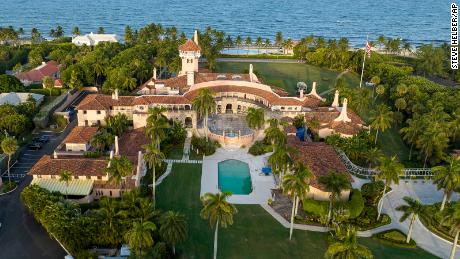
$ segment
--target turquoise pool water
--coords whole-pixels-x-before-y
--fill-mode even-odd
[[[248,194],[252,192],[252,187],[250,173],[248,164],[238,160],[226,160],[218,163],[218,184],[221,191],[223,192],[227,191],[237,195],[243,195]]]

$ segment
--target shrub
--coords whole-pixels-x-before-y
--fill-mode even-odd
[[[350,216],[350,218],[355,218],[359,216],[362,212],[364,208],[364,200],[362,196],[361,191],[357,189],[353,189],[350,195],[350,201],[346,203],[345,207],[349,210]]]
[[[97,158],[101,156],[101,153],[96,151],[88,151],[84,152],[84,157],[87,158]]]
[[[376,206],[378,202],[382,196],[383,195],[384,183],[383,181],[374,181],[376,182],[372,182],[364,184],[361,188],[362,195],[365,200],[367,206]]]
[[[327,214],[328,212],[329,202],[327,201],[319,201],[311,199],[305,199],[302,204],[303,206],[304,211],[310,214],[313,214],[317,216],[322,216]]]
[[[59,129],[63,129],[67,126],[68,122],[67,119],[65,119],[63,115],[55,115],[57,114],[53,115],[53,122],[56,123]]]
[[[375,239],[378,239],[386,242],[387,243],[393,244],[398,246],[407,247],[416,247],[416,243],[415,241],[411,239],[408,245],[406,242],[406,235],[400,231],[395,229],[392,230],[390,230],[379,233],[374,236]]]
[[[191,142],[191,144],[196,150],[197,148],[200,154],[204,154],[207,156],[214,154],[217,148],[221,146],[220,145],[218,142],[209,139],[207,142],[205,138],[200,138],[193,136]]]
[[[272,151],[273,150],[272,146],[266,143],[264,142],[266,141],[255,141],[253,145],[249,148],[248,153],[255,156],[261,155]]]
[[[38,94],[40,94],[48,96],[50,95],[50,91],[51,90],[42,88],[40,89],[30,89],[30,92]],[[51,95],[54,96],[59,96],[61,94],[61,90],[57,88],[52,88],[51,91]]]

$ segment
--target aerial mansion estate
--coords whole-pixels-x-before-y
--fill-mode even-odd
[[[316,93],[316,83],[311,84],[311,90],[305,93],[303,88],[299,88],[299,95],[295,97],[282,96],[260,80],[253,71],[253,66],[249,65],[249,74],[210,73],[199,68],[200,48],[196,32],[194,38],[179,47],[179,52],[182,62],[181,70],[177,76],[169,79],[158,79],[155,67],[153,71],[153,77],[135,90],[137,96],[121,96],[116,89],[110,96],[97,93],[87,95],[77,107],[78,124],[56,150],[52,156],[44,156],[28,173],[34,176],[33,182],[47,189],[65,192],[65,183],[59,181],[59,175],[62,170],[70,171],[73,178],[67,189],[68,193],[86,203],[104,196],[118,197],[123,190],[139,186],[140,180],[146,173],[142,146],[150,141],[145,135],[145,130],[149,108],[160,106],[166,108],[165,116],[171,120],[182,122],[187,129],[189,136],[194,135],[203,137],[206,133],[209,138],[219,142],[223,148],[238,149],[243,146],[249,147],[254,141],[264,138],[263,129],[257,132],[247,126],[244,118],[249,107],[263,108],[265,112],[265,119],[275,118],[281,120],[289,120],[300,114],[305,116],[307,125],[313,120],[319,122],[318,135],[323,138],[336,133],[346,138],[355,135],[364,127],[363,122],[347,105],[347,99],[341,99],[337,91],[331,105],[327,105],[324,99]],[[331,170],[345,172],[346,170],[333,148],[323,143],[308,143],[299,141],[292,135],[287,143],[299,151],[294,159],[303,161],[310,166],[314,174],[320,176]],[[132,129],[120,136],[116,136],[109,158],[86,158],[83,153],[95,149],[91,145],[91,138],[96,134],[99,126],[105,126],[106,118],[124,113],[132,123]],[[133,173],[125,179],[122,185],[117,185],[110,181],[106,171],[110,164],[110,158],[124,155],[133,163]],[[216,106],[216,113],[210,115],[206,125],[193,106],[193,99],[205,88],[211,90]],[[313,180],[311,191],[314,198],[327,199],[329,194],[321,190],[321,186]],[[290,135],[288,126],[284,129]],[[207,124],[208,130],[203,129]]]

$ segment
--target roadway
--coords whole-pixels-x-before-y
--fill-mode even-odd
[[[49,136],[50,141],[44,145],[42,149],[36,151],[26,149],[22,150],[18,160],[11,168],[11,174],[14,180],[22,180],[15,191],[11,194],[0,196],[0,259],[28,258],[33,259],[45,259],[62,258],[67,254],[64,250],[46,231],[34,218],[25,207],[20,200],[20,194],[24,188],[30,184],[32,177],[26,175],[32,166],[44,155],[51,155],[55,149],[62,141],[76,124],[77,120],[73,119],[69,125],[60,133],[45,131],[40,132],[39,135],[44,135]],[[77,100],[69,105],[75,105],[82,99],[77,97]],[[7,182],[7,177],[5,174],[3,180]]]

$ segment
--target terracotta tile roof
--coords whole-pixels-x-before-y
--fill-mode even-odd
[[[145,133],[145,127],[141,127],[143,128],[137,128],[123,134],[119,139],[119,151],[121,155],[130,156],[135,156],[137,161],[138,152],[141,151],[145,151],[142,147],[143,145],[151,143],[151,139],[147,137]]]
[[[67,143],[71,143],[84,144],[89,143],[93,135],[95,135],[98,129],[97,127],[88,127],[78,126],[72,129],[72,130],[67,136],[62,143],[67,144]]]
[[[173,89],[182,89],[186,87],[187,87],[187,76],[185,75],[181,75],[183,76],[174,77],[167,79],[162,80],[158,80],[154,83],[159,84],[164,84],[165,87],[169,87]]]
[[[189,39],[188,38],[187,42],[179,46],[179,51],[201,51],[201,49],[193,40]]]
[[[318,179],[322,176],[327,175],[330,171],[334,171],[340,173],[345,174],[351,183],[353,181],[347,170],[345,166],[332,146],[326,144],[322,142],[301,142],[297,137],[293,136],[288,136],[288,146],[292,147],[297,152],[292,152],[291,155],[294,161],[301,161],[308,166],[314,175],[314,177],[311,182],[312,186],[321,190],[325,191],[325,187],[318,183]]]
[[[304,100],[299,99],[294,97],[281,97],[276,94],[272,92],[263,90],[261,89],[243,86],[223,85],[213,86],[207,87],[211,90],[215,92],[240,92],[244,93],[253,94],[265,99],[272,105],[282,105],[301,106],[305,106],[306,103],[313,104],[313,99],[316,99],[318,104],[322,101],[313,97],[309,97]],[[199,89],[198,89],[187,92],[184,95],[187,99],[192,100],[198,93]]]
[[[339,110],[335,108],[329,107],[317,107],[308,112],[306,111],[304,115],[308,125],[308,122],[317,119],[320,123],[320,128],[328,128],[333,129],[335,133],[339,133],[347,135],[352,135],[357,134],[361,130],[364,123],[362,119],[353,111],[348,107],[347,110],[347,114],[351,121],[351,122],[334,121],[340,114]]]
[[[155,103],[162,104],[191,104],[190,100],[186,98],[181,95],[145,95],[137,97],[136,97],[132,103],[132,105],[138,105],[157,104]]]
[[[54,86],[57,87],[62,87],[63,85],[62,81],[60,79],[56,79],[54,82]]]
[[[38,67],[31,70],[30,71],[16,74],[16,76],[19,80],[23,80],[34,82],[38,81],[42,81],[42,78],[46,76],[50,76],[50,77],[54,74],[58,73],[60,70],[60,66],[57,62],[53,60],[41,65]]]
[[[136,96],[119,96],[117,100],[112,99],[111,95],[95,94],[88,94],[79,104],[77,107],[78,110],[107,110],[114,106],[131,106]]]
[[[62,170],[67,170],[71,172],[73,176],[106,176],[105,169],[108,164],[107,160],[100,159],[84,158],[60,158],[52,159],[49,155],[45,155],[32,167],[28,174],[31,175],[59,175]]]

